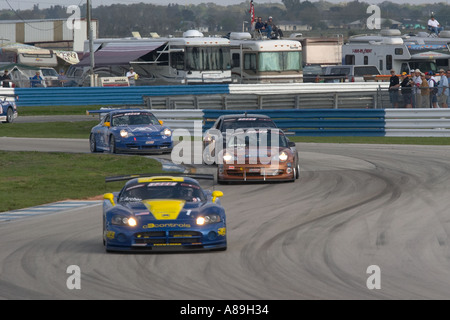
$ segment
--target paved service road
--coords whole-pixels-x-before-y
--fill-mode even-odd
[[[43,298],[86,299],[374,299],[447,299],[450,295],[450,161],[450,148],[445,146],[391,146],[369,145],[297,144],[301,161],[301,179],[294,183],[234,185],[217,186],[224,192],[223,203],[227,211],[228,225],[228,250],[224,252],[169,254],[105,254],[101,240],[101,205],[0,223],[0,298],[13,299]],[[81,272],[81,290],[69,290],[65,284],[68,278],[67,267],[77,265]],[[369,290],[366,285],[368,278],[367,267],[379,265],[381,289]],[[79,148],[75,141],[72,149]]]

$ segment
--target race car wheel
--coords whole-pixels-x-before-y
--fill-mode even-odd
[[[109,146],[109,152],[112,153],[116,153],[116,144],[114,136],[112,136],[110,137]]]
[[[295,178],[298,179],[299,179],[300,175],[300,167],[298,163],[295,170]]]
[[[13,112],[12,108],[8,108],[7,113],[6,122],[8,123],[12,123],[14,121]]]
[[[93,134],[91,134],[89,139],[90,147],[90,152],[93,153],[97,152],[95,137]]]

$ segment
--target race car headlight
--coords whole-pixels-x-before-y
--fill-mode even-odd
[[[219,215],[215,214],[209,214],[211,215],[199,216],[196,221],[197,225],[204,225],[208,224],[217,223],[221,221],[221,219]]]
[[[132,217],[125,217],[117,215],[112,218],[111,222],[113,225],[124,226],[128,226],[133,227],[137,225],[137,220]]]
[[[131,135],[127,130],[123,129],[120,131],[120,135],[122,138],[126,138],[130,136]]]
[[[211,142],[213,140],[211,135],[206,135],[204,138],[204,142]]]
[[[223,157],[223,159],[225,162],[229,162],[233,160],[234,156],[229,153],[225,153]]]
[[[169,129],[167,128],[165,129],[161,132],[162,137],[163,136],[171,137],[170,136],[172,135],[172,131]]]
[[[288,154],[285,152],[281,152],[279,156],[279,160],[283,162],[287,160],[288,158]]]

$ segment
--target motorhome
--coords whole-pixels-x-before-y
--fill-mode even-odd
[[[302,47],[300,42],[295,40],[271,39],[252,39],[250,33],[240,32],[231,32],[230,37],[232,68],[232,77],[234,83],[287,83],[302,82]]]
[[[57,56],[52,50],[45,49],[27,45],[21,44],[8,44],[0,47],[0,64],[8,64],[15,63],[35,67],[55,67],[58,65]]]
[[[378,35],[362,35],[350,37],[348,42],[342,47],[343,61],[343,65],[376,65],[382,74],[388,75],[392,68],[398,73],[406,72],[409,73],[416,68],[422,71],[437,71],[438,67],[447,64],[450,57],[450,51],[447,42],[443,40],[438,41],[425,39],[425,37],[400,36],[400,30],[384,30]]]
[[[94,48],[94,72],[100,77],[123,76],[132,65],[139,77],[135,85],[147,85],[184,84],[231,83],[231,72],[230,43],[229,39],[212,37],[205,37],[201,32],[194,30],[184,32],[183,37],[132,38],[112,39],[97,39],[93,40]],[[90,56],[87,42],[86,41],[83,57],[79,63],[68,69],[67,76],[73,79],[78,77],[83,85],[88,85],[89,81]]]

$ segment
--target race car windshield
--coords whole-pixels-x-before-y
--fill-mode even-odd
[[[247,131],[246,133],[234,135],[228,140],[227,145],[228,148],[238,148],[243,147],[247,148],[252,147],[273,147],[288,148],[288,142],[286,138],[283,134],[278,133],[264,132],[251,132]]]
[[[149,113],[141,113],[137,112],[135,113],[125,113],[121,114],[113,115],[112,120],[112,126],[118,126],[139,125],[159,125],[158,121],[154,115]]]
[[[140,183],[130,186],[123,190],[119,196],[119,202],[139,202],[144,200],[159,199],[177,199],[184,200],[187,202],[202,202],[206,200],[203,191],[198,185],[186,182],[151,182],[149,183]]]
[[[226,119],[224,120],[222,128],[222,132],[226,132],[227,129],[233,129],[233,130],[241,128],[243,129],[248,128],[276,128],[275,124],[271,119],[267,118],[240,118],[236,119]]]

